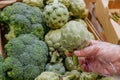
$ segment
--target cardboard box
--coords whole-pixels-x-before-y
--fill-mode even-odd
[[[113,20],[110,16],[111,12],[111,9],[113,11],[114,10],[115,11],[119,9],[120,9],[120,5],[118,4],[120,4],[120,0],[109,0],[111,1],[107,0],[97,0],[95,6],[95,10],[96,16],[101,24],[104,30],[105,35],[107,39],[107,41],[115,44],[120,44],[120,25]]]

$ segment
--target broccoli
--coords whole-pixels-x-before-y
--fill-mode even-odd
[[[22,34],[17,37],[10,40],[5,46],[6,51],[7,53],[7,57],[4,62],[3,64],[3,68],[4,72],[6,72],[9,77],[13,79],[11,80],[32,80],[45,70],[46,69],[44,69],[48,59],[48,48],[45,42],[38,39],[35,35],[31,34]]]
[[[44,27],[45,27],[43,23],[44,23],[43,20],[42,11],[37,7],[32,7],[24,3],[18,2],[14,3],[13,5],[5,7],[1,12],[0,15],[1,15],[0,18],[1,16],[1,21],[8,25],[10,30],[6,36],[5,36],[7,40],[9,40],[18,36],[21,34],[28,34],[30,33],[36,35],[38,37],[40,38],[38,39],[42,39],[45,37],[43,37],[45,33],[45,31]]]
[[[3,71],[3,65],[2,67],[3,63],[3,60],[4,62],[2,55],[0,53],[0,80],[5,80],[5,73]]]

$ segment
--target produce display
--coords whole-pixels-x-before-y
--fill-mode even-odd
[[[4,36],[5,37],[7,42],[4,47],[4,52],[6,53],[6,57],[2,57],[0,54],[0,80],[110,80],[110,78],[99,75],[95,73],[89,72],[84,72],[81,67],[79,63],[79,59],[73,54],[74,50],[79,50],[84,48],[88,46],[88,41],[91,39],[95,39],[94,35],[88,30],[88,27],[84,19],[88,14],[84,0],[24,0],[21,2],[17,2],[4,8],[0,10],[0,25],[2,25],[7,32]]]

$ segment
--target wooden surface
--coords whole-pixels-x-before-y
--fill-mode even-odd
[[[91,22],[88,18],[85,18],[85,21],[88,26],[88,30],[93,34],[96,40],[102,40],[103,42],[103,40],[99,34],[96,30]]]
[[[0,8],[3,8],[17,1],[15,0],[3,0],[5,1],[0,1]]]
[[[109,4],[108,0],[97,0],[95,7],[95,12],[98,19],[101,24],[102,24],[105,34],[106,37],[108,42],[114,43],[117,44],[120,42],[120,25],[117,24],[119,23],[117,23],[110,18],[110,13],[108,4]]]
[[[93,28],[96,28],[93,30],[97,31],[98,34],[97,34],[100,38],[102,41],[107,41],[105,36],[103,28],[99,21],[97,20],[95,10],[95,3],[90,3],[89,12],[89,16],[88,14],[89,23],[90,21],[93,26]]]
[[[91,2],[96,2],[98,0],[84,0],[86,4],[86,5],[88,9]]]
[[[120,10],[120,0],[113,0],[109,1],[109,6],[108,4],[109,8],[109,9],[113,9],[114,7],[114,9],[119,8]]]
[[[5,7],[15,2],[19,2],[23,0],[0,0],[0,9]]]

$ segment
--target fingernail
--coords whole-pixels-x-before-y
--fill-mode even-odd
[[[80,56],[80,51],[74,51],[74,53],[76,56]]]

